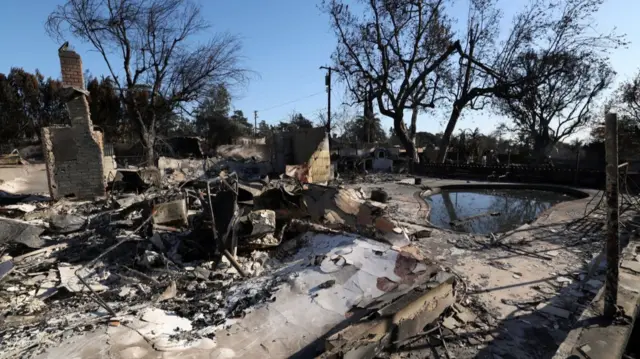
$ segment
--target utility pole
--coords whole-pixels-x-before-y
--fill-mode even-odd
[[[605,119],[605,142],[606,164],[606,189],[607,211],[607,237],[605,249],[607,263],[605,289],[604,315],[611,319],[615,316],[618,293],[619,265],[619,229],[618,174],[619,170],[618,163],[618,149],[617,116],[613,113],[607,113]]]
[[[256,110],[254,110],[254,142],[257,141],[257,125],[258,111]]]
[[[325,66],[321,66],[320,69],[324,69],[327,70],[327,74],[325,76],[325,84],[327,91],[327,96],[328,94],[327,101],[327,108],[328,106],[327,113],[327,121],[326,126],[327,130],[328,131],[330,136],[331,126],[331,77],[333,68]]]

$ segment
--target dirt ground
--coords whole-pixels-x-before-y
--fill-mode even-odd
[[[43,164],[20,165],[14,166],[0,166],[0,191],[10,192],[16,194],[43,194],[48,195],[49,192],[46,174],[46,166]]]
[[[453,269],[465,282],[461,304],[472,309],[477,317],[463,325],[448,328],[446,318],[442,335],[425,335],[387,355],[396,358],[438,358],[447,357],[464,358],[493,358],[498,359],[551,358],[565,338],[575,321],[603,284],[604,279],[602,271],[596,271],[587,279],[588,266],[601,250],[604,236],[602,229],[604,222],[595,216],[584,218],[585,210],[596,204],[597,200],[590,202],[596,191],[585,190],[591,197],[561,203],[546,211],[534,222],[523,226],[510,236],[497,236],[497,241],[487,237],[438,229],[427,224],[428,208],[418,195],[421,189],[407,181],[406,185],[391,183],[377,183],[356,185],[367,189],[383,187],[391,197],[389,204],[396,207],[398,221],[410,224],[416,229],[431,230],[431,236],[419,240],[419,244],[426,257]],[[435,187],[469,182],[445,180],[423,180],[423,187]]]

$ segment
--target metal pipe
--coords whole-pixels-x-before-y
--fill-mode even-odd
[[[218,178],[208,181],[207,182],[207,193],[209,206],[209,210],[212,222],[212,232],[215,240],[221,252],[229,261],[232,265],[244,278],[247,274],[229,251],[226,249],[222,239],[218,235],[215,223],[215,218],[212,205],[210,184],[215,183],[219,181],[226,183],[221,177],[216,177]],[[231,175],[235,174],[234,171]]]

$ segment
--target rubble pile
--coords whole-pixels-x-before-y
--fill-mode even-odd
[[[167,314],[180,321],[174,328],[148,330],[156,334],[145,337],[157,349],[178,345],[187,346],[214,338],[215,331],[244,316],[258,304],[275,301],[274,292],[292,277],[287,274],[273,274],[275,269],[283,266],[283,259],[295,254],[306,243],[304,233],[310,232],[340,233],[346,231],[378,240],[388,248],[400,248],[410,243],[407,232],[387,215],[387,205],[367,198],[359,190],[299,183],[296,179],[283,177],[274,180],[249,173],[237,173],[222,165],[177,164],[181,175],[176,177],[176,170],[138,169],[119,171],[105,199],[81,202],[62,199],[54,203],[38,197],[0,195],[0,339],[5,349],[0,357],[29,357],[81,332],[90,331],[101,325],[149,326]],[[320,257],[315,266],[324,262]]]

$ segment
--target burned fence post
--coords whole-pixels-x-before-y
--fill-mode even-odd
[[[616,312],[616,308],[618,289],[619,261],[619,218],[618,187],[618,171],[617,116],[613,113],[607,113],[605,120],[605,140],[606,162],[606,185],[607,207],[607,237],[605,249],[607,262],[605,293],[604,315],[612,319]]]
[[[575,186],[579,186],[580,180],[579,175],[580,169],[581,145],[578,145],[577,149],[576,150],[576,164],[574,178],[574,184]]]

